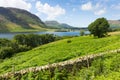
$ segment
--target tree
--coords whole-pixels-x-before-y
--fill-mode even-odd
[[[18,34],[14,36],[14,39],[18,44],[25,45],[27,44],[27,38],[25,34]]]
[[[4,39],[2,39],[1,37],[0,42],[0,47],[2,47],[9,46],[11,43],[11,41],[7,39],[2,38]]]
[[[85,31],[84,30],[80,30],[80,35],[83,36],[85,35]]]
[[[95,36],[97,36],[99,38],[104,37],[107,33],[109,29],[109,25],[108,21],[104,18],[99,18],[97,19],[88,26],[88,29],[91,33],[92,34]]]

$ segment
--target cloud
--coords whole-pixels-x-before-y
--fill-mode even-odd
[[[17,8],[24,9],[29,11],[30,10],[32,6],[31,3],[28,3],[24,0],[0,0],[0,6],[3,7],[12,7]]]
[[[37,2],[36,3],[36,8],[38,12],[37,15],[38,15],[42,13],[47,15],[47,19],[54,19],[59,16],[65,14],[66,10],[65,12],[65,9],[62,8],[58,5],[54,6],[51,6],[47,3],[43,4],[39,1]]]
[[[81,10],[86,11],[90,11],[94,13],[96,15],[102,15],[106,13],[107,12],[105,7],[100,3],[93,4],[90,2],[88,2],[82,5],[81,6]]]
[[[116,4],[115,4],[111,6],[111,8],[120,10],[120,3]]]
[[[92,3],[90,2],[83,4],[81,7],[82,10],[92,10]]]
[[[106,9],[105,8],[94,12],[95,15],[101,15],[106,13]]]
[[[111,15],[115,18],[118,17],[116,18],[120,17],[120,14],[115,14]]]

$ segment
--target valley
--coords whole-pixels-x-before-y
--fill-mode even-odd
[[[55,1],[49,0],[0,0],[0,80],[120,80],[120,18],[119,20],[120,14],[120,0],[115,1],[111,0],[101,0],[97,1],[91,0],[92,1],[84,0],[53,0]]]

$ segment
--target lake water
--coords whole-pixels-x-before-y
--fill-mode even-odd
[[[18,33],[0,33],[0,38],[3,38],[12,39],[15,35],[20,34],[52,34],[60,36],[79,36],[80,34],[80,32],[20,32],[22,33],[18,32],[20,33],[16,32]],[[89,34],[89,31],[86,31],[85,34]]]

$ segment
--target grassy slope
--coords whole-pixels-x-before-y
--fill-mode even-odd
[[[38,31],[46,31],[47,29],[47,27],[45,25],[36,15],[32,14],[29,12],[25,10],[14,8],[6,8],[0,7],[0,32],[23,32]]]
[[[68,73],[68,71],[66,74],[66,70],[58,71],[57,68],[54,72],[54,76],[52,72],[52,75],[49,70],[47,71],[41,71],[33,73],[34,72],[30,72],[24,75],[23,74],[20,80],[22,79],[25,80],[35,80],[33,79],[38,80],[120,80],[120,60],[119,62],[120,58],[120,53],[116,53],[112,54],[107,54],[101,57],[99,57],[93,60],[91,64],[93,64],[88,68],[84,67],[83,69],[77,69],[77,71],[74,67],[72,71]],[[18,77],[18,76],[13,79],[11,80],[13,80]]]
[[[11,22],[10,22],[6,24],[7,28],[9,31],[10,32],[27,32],[40,31],[46,31],[48,29],[44,28],[43,28],[37,25],[31,25],[30,23],[30,26],[34,29],[26,29],[22,27],[21,26]]]
[[[40,31],[46,31],[47,29],[48,28],[43,28],[37,25],[30,24],[28,24],[32,27],[27,29],[26,27],[26,29],[19,25],[11,22],[7,22],[6,24],[5,22],[5,26],[4,24],[5,28],[3,30],[1,25],[0,28],[0,32],[27,32]]]
[[[68,77],[71,78],[66,80],[88,80],[88,78],[91,80],[120,80],[120,53],[117,54],[107,54],[101,58],[98,58],[92,62],[92,66],[88,68],[85,68],[79,71],[77,71],[75,76],[72,75]],[[102,67],[102,71],[100,73],[101,68],[100,70],[100,64]],[[102,62],[102,65],[101,64]]]
[[[107,34],[112,35],[119,35],[120,33],[120,31],[116,31],[114,32],[110,32]]]
[[[20,53],[16,55],[9,59],[5,59],[4,61],[0,63],[0,73],[4,73],[12,70],[11,66],[14,64],[15,65],[15,69],[18,70],[32,66],[37,66],[44,65],[50,63],[58,62],[63,61],[74,58],[79,56],[84,55],[95,53],[96,53],[109,50],[120,48],[120,37],[119,35],[117,36],[112,36],[104,38],[98,39],[94,39],[94,38],[89,36],[79,37],[68,39],[58,41],[44,45],[29,51]],[[71,40],[71,43],[67,43],[68,40]]]

